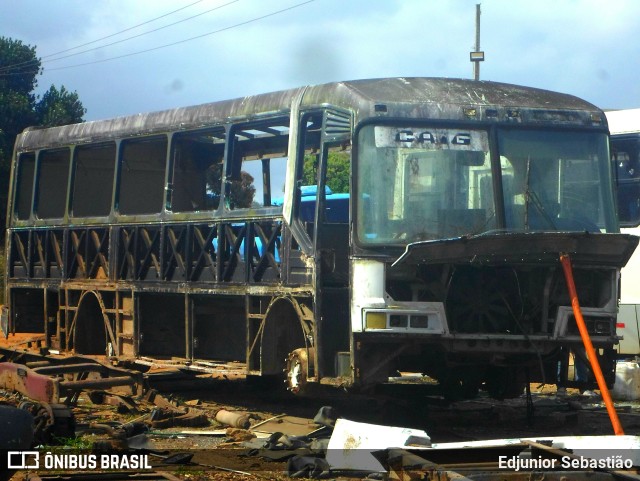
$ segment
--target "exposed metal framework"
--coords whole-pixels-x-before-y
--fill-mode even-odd
[[[498,83],[451,79],[397,78],[332,83],[183,108],[45,129],[29,128],[17,138],[13,160],[7,234],[7,295],[11,330],[44,333],[48,348],[121,359],[150,358],[193,365],[199,362],[241,362],[249,375],[276,375],[287,360],[289,386],[298,393],[306,382],[343,378],[350,384],[383,382],[396,367],[411,365],[455,387],[476,379],[460,379],[458,365],[482,366],[478,379],[511,383],[511,364],[534,368],[539,378],[553,371],[571,324],[570,312],[558,287],[555,245],[571,246],[579,282],[585,282],[588,314],[608,325],[613,322],[618,269],[635,245],[633,240],[614,233],[613,221],[607,220],[608,233],[582,232],[505,236],[507,176],[513,185],[517,169],[502,172],[499,132],[544,132],[604,135],[607,126],[602,112],[592,105],[569,95]],[[380,207],[376,219],[395,225],[403,214],[422,210],[441,191],[427,192],[444,178],[445,169],[458,169],[465,192],[461,206],[439,205],[430,220],[415,217],[408,223],[439,223],[437,232],[456,224],[455,238],[406,240],[402,230],[385,245],[379,232],[367,231],[358,222],[375,203],[400,200],[413,187],[417,193],[403,206]],[[472,303],[458,292],[487,278],[499,293]],[[485,306],[487,313],[503,315],[487,332],[486,322],[460,318],[461,307]],[[333,192],[328,187],[337,164],[351,180],[350,192]],[[366,166],[381,183],[365,193],[360,181]],[[500,227],[471,242],[470,225]],[[608,354],[616,338],[610,328],[597,341]],[[426,165],[445,149],[452,159],[442,167]],[[623,255],[602,260],[606,245],[622,246]],[[438,138],[423,130],[416,137],[410,128],[438,129]],[[385,182],[397,190],[384,197]],[[558,179],[569,168],[558,162]],[[611,192],[601,189],[607,209]],[[486,247],[479,258],[474,245]],[[405,162],[413,167],[400,177]],[[611,244],[600,236],[615,236]],[[385,150],[387,158],[371,153]],[[390,159],[393,167],[381,168]]]

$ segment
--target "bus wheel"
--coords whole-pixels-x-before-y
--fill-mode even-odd
[[[293,351],[287,356],[285,369],[287,390],[298,395],[302,394],[307,390],[309,374],[313,372],[313,349],[300,348]]]

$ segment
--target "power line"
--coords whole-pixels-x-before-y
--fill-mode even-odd
[[[185,9],[202,2],[206,0],[198,0],[194,2],[185,6],[162,15],[114,33],[83,44],[50,54],[42,57],[43,59],[54,56],[89,45],[96,43],[102,40],[108,39],[147,24],[154,22],[158,20],[174,14]]]
[[[75,68],[100,63],[141,54],[165,48],[195,40],[218,33],[242,26],[291,10],[312,2],[316,0],[308,0],[277,11],[258,17],[226,27],[200,35],[156,47],[104,59],[78,64],[52,68],[48,68],[47,71],[59,70]],[[3,73],[0,67],[0,77],[6,76],[21,75],[25,74],[25,71],[19,72]],[[51,61],[58,60],[62,58],[49,60]],[[232,3],[239,0],[234,0]]]
[[[93,51],[137,38],[155,32],[198,17],[240,1],[238,0],[233,0],[225,4],[218,6],[206,11],[192,16],[158,28],[132,36],[108,44],[102,45],[96,47],[49,60],[45,62],[51,62],[74,56]]]
[[[108,39],[134,29],[174,14],[180,11],[202,2],[206,0],[198,0],[190,4],[157,17],[151,19],[103,37],[72,47],[43,56],[40,60],[55,56]],[[225,6],[229,4],[225,4],[214,8],[202,13],[147,32],[105,45],[86,50],[58,58],[47,60],[53,61],[95,50],[118,43],[159,30],[196,17]],[[25,66],[35,65],[38,61],[32,60],[16,64],[0,67],[0,73],[10,69]],[[240,0],[234,0],[233,3]],[[22,74],[20,71],[18,74]]]
[[[181,44],[235,28],[249,24],[266,18],[271,17],[313,2],[314,0],[308,0],[292,6],[255,18],[213,31],[203,34],[178,41],[147,49],[104,59],[72,65],[46,69],[49,71],[60,70],[85,66],[133,56]]]

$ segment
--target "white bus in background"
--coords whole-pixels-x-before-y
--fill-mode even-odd
[[[640,108],[605,112],[608,122],[611,135],[610,144],[612,160],[615,164],[615,176],[617,187],[618,216],[622,232],[636,235],[640,235]],[[621,299],[618,320],[618,334],[624,336],[618,349],[623,357],[640,356],[640,252],[636,252],[622,270],[621,277]]]

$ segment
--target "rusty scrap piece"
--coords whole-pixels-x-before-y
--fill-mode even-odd
[[[151,413],[150,419],[152,427],[156,429],[163,429],[173,427],[203,427],[209,425],[209,420],[204,411],[192,408],[182,408],[160,395],[154,390],[149,390],[145,396],[145,400],[154,404],[157,407]]]
[[[63,402],[62,398],[66,397],[65,402],[70,403],[76,401],[79,391],[97,389],[107,389],[115,387],[125,387],[133,394],[138,393],[142,385],[142,373],[105,364],[88,357],[78,356],[62,359],[46,356],[2,350],[2,358],[5,362],[0,362],[0,388],[18,392],[31,399],[42,403],[57,404]]]
[[[49,376],[39,374],[23,365],[9,362],[2,362],[0,365],[0,387],[7,390],[18,392],[38,402],[51,403],[56,403],[59,399],[59,383]]]
[[[228,439],[233,442],[238,442],[247,441],[253,439],[257,437],[254,433],[245,429],[238,428],[232,427],[226,428],[225,434]]]
[[[57,438],[68,438],[75,436],[75,421],[72,410],[67,406],[76,402],[81,391],[125,386],[132,393],[138,392],[142,384],[142,374],[104,364],[92,359],[79,356],[62,359],[51,357],[13,351],[0,350],[4,361],[0,363],[0,388],[19,393],[29,399],[22,402],[20,407],[34,415],[34,440],[39,444],[49,444]],[[123,398],[120,403],[127,408],[135,411],[135,404]]]
[[[69,407],[63,404],[47,403],[41,403],[29,401],[23,401],[19,406],[19,408],[31,413],[33,417],[33,437],[36,444],[49,444],[57,438],[71,438],[75,436],[75,419],[73,413]]]
[[[184,412],[180,412],[180,409],[171,410],[158,408],[153,410],[150,417],[152,427],[156,429],[164,429],[172,427],[202,427],[210,425],[206,414],[188,409]]]
[[[79,391],[91,389],[101,389],[119,386],[133,386],[138,382],[135,376],[104,377],[96,379],[84,379],[68,381],[54,375],[77,374],[81,376],[85,373],[100,371],[99,367],[92,366],[88,367],[81,365],[66,365],[37,367],[32,369],[25,365],[8,362],[0,362],[0,388],[18,392],[36,401],[45,403],[54,404],[60,403],[62,397]]]
[[[94,390],[87,393],[90,401],[94,404],[104,404],[116,406],[118,413],[122,414],[126,413],[137,414],[139,411],[137,403],[129,396],[106,392],[104,391]]]

